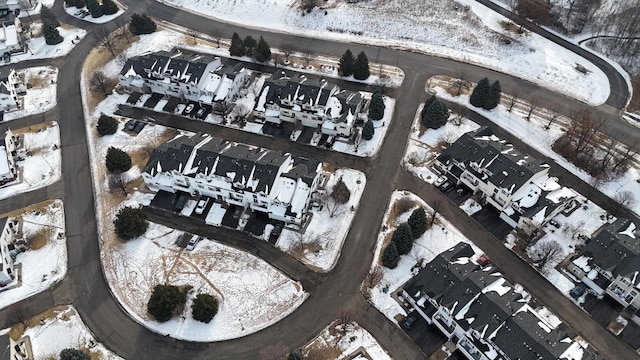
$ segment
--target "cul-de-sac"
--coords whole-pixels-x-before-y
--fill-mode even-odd
[[[162,360],[166,359],[297,360],[640,360],[640,2],[627,0],[0,0],[0,360]]]

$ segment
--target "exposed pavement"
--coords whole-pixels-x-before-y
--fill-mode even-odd
[[[369,269],[378,232],[391,192],[397,188],[405,188],[419,195],[430,203],[441,195],[437,190],[408,175],[399,167],[417,104],[426,97],[424,86],[427,77],[438,74],[455,75],[462,70],[473,82],[485,76],[501,81],[505,92],[516,91],[526,97],[537,97],[541,103],[563,102],[568,113],[586,105],[517,78],[479,67],[440,58],[382,48],[349,44],[338,46],[333,42],[259,30],[274,47],[287,45],[298,50],[339,56],[347,46],[356,51],[366,50],[371,61],[399,65],[406,73],[405,83],[396,93],[396,113],[380,153],[372,159],[344,159],[345,162],[360,162],[366,165],[349,166],[366,170],[368,182],[359,207],[336,267],[329,274],[313,275],[280,255],[273,258],[286,273],[308,274],[308,288],[314,290],[303,304],[291,314],[271,327],[239,339],[212,343],[200,343],[172,340],[148,330],[131,319],[112,296],[101,269],[100,257],[88,152],[80,92],[80,72],[85,56],[95,44],[95,30],[103,27],[112,30],[116,24],[93,25],[69,16],[62,10],[62,1],[57,0],[53,9],[60,20],[91,31],[68,56],[55,61],[60,68],[58,86],[58,118],[61,133],[63,177],[59,183],[28,196],[28,201],[38,202],[47,199],[52,194],[63,198],[65,204],[67,241],[69,254],[68,275],[57,287],[0,311],[0,324],[4,327],[17,322],[19,313],[33,315],[55,304],[72,303],[97,339],[117,354],[127,359],[206,359],[212,356],[222,359],[256,359],[264,346],[280,343],[291,348],[302,346],[342,313],[361,323],[395,359],[417,359],[425,357],[407,335],[366,302],[360,291],[360,284]],[[477,234],[483,234],[480,246],[514,279],[523,281],[533,293],[611,359],[631,359],[636,357],[630,349],[585,315],[574,314],[578,309],[571,304],[573,310],[563,309],[568,300],[544,281],[531,267],[518,265],[518,258],[448,202],[449,213],[464,234],[475,241]],[[205,32],[222,27],[227,38],[235,31],[244,34],[251,30],[237,26],[219,23],[148,0],[128,1],[127,18],[133,11],[142,12]],[[257,135],[232,134],[239,137],[246,136],[243,142],[258,144],[267,141],[282,147],[287,145]],[[317,150],[295,148],[324,161],[327,153]],[[612,90],[612,96],[627,100],[626,86]],[[21,204],[15,200],[0,201],[0,210]],[[606,110],[595,109],[597,113],[609,116]],[[611,122],[621,123],[610,116]],[[188,228],[188,222],[179,224]]]

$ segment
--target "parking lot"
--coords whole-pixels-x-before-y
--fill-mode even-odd
[[[249,234],[257,238],[265,240],[275,245],[284,226],[282,221],[271,219],[265,214],[261,212],[254,212],[247,210],[240,206],[224,204],[225,211],[221,221],[221,226],[233,229],[238,229],[242,218],[245,217],[246,223],[241,231]],[[205,223],[208,214],[216,203],[213,199],[209,199],[199,215],[196,210],[197,204],[190,207],[180,204],[180,197],[190,198],[189,194],[181,192],[172,193],[159,190],[149,206],[172,212],[181,216],[188,216],[201,221],[203,226],[212,226]],[[265,239],[265,230],[269,232],[269,238]],[[205,196],[197,200],[207,200]]]

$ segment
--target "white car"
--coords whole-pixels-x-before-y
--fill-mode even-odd
[[[195,213],[199,215],[203,213],[205,209],[208,204],[209,200],[209,198],[204,198],[200,199],[196,206]]]
[[[184,112],[184,114],[190,114],[193,110],[195,106],[195,104],[189,104],[186,108]]]
[[[447,177],[446,176],[442,176],[440,177],[434,181],[433,185],[436,187],[438,187],[442,185],[447,179]]]
[[[199,242],[200,238],[198,235],[192,235],[192,236],[188,243],[186,247],[186,250],[190,251],[194,249],[198,242]]]

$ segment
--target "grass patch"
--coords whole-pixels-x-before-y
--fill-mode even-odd
[[[14,341],[18,341],[23,335],[26,328],[32,328],[40,325],[40,320],[44,318],[46,320],[55,319],[60,312],[68,311],[69,307],[65,305],[57,306],[47,310],[46,311],[15,325],[9,330],[9,335]]]
[[[504,20],[500,22],[500,25],[504,30],[520,35],[526,34],[526,30],[525,30],[518,25],[512,22]]]
[[[29,133],[34,133],[39,131],[43,131],[53,126],[53,122],[44,122],[21,128],[13,130],[12,131],[15,135]]]
[[[26,239],[27,245],[30,250],[37,250],[45,246],[52,236],[53,230],[49,227],[44,227],[39,231]]]
[[[19,217],[24,214],[30,212],[39,211],[43,213],[47,213],[47,210],[49,206],[55,203],[55,200],[49,200],[36,204],[34,204],[24,208],[5,213],[0,215],[2,217]]]
[[[394,203],[392,207],[388,218],[387,225],[391,226],[395,221],[397,217],[410,210],[416,206],[417,202],[409,197],[406,196],[399,199]]]
[[[335,346],[330,345],[316,341],[305,348],[304,355],[304,359],[314,360],[318,360],[337,359],[342,354],[342,350]]]

